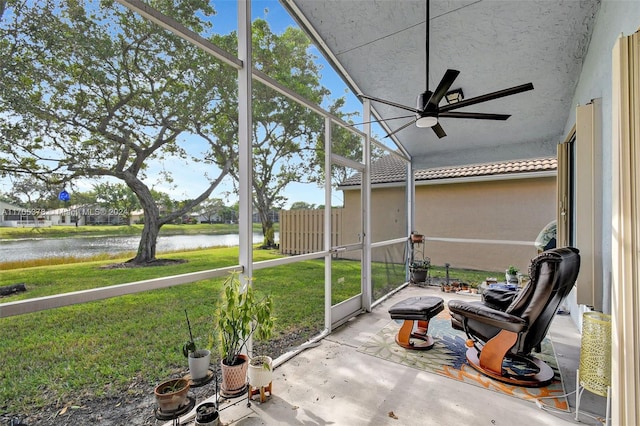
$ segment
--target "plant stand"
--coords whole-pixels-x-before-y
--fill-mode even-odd
[[[260,402],[263,403],[266,401],[266,392],[269,392],[269,396],[273,395],[272,394],[272,382],[269,382],[269,384],[265,386],[262,386],[258,388],[254,388],[253,386],[249,385],[249,399],[251,400],[254,395],[260,395]]]
[[[248,382],[245,386],[243,390],[233,395],[225,394],[220,387],[219,376],[222,371],[211,368],[210,371],[211,380],[208,375],[206,379],[207,383],[213,380],[215,384],[213,396],[200,404],[214,404],[217,415],[213,419],[207,417],[206,425],[212,424],[217,425],[221,425],[220,413],[226,409],[246,401],[247,407],[251,407],[251,392],[248,392]],[[173,426],[181,426],[180,418],[196,407],[196,396],[188,393],[186,402],[174,410],[168,411],[162,411],[156,403],[153,408],[155,419],[161,421],[167,421],[171,420]],[[267,390],[271,396],[271,382],[267,387],[251,389],[256,394]],[[225,407],[220,407],[221,402],[225,403]],[[193,424],[190,420],[187,424]]]
[[[431,284],[430,267],[425,268],[412,268],[413,263],[427,264],[430,266],[430,258],[426,257],[424,252],[425,248],[424,242],[425,238],[424,235],[413,233],[408,237],[409,251],[409,257],[408,262],[410,274],[410,282],[416,284]]]
[[[165,421],[172,420],[172,425],[176,426],[180,426],[180,417],[193,409],[195,405],[196,399],[194,395],[187,395],[187,403],[175,410],[164,412],[158,408],[154,409],[154,415],[157,420]]]
[[[409,253],[409,264],[413,263],[416,260],[424,260],[424,235],[412,233],[408,239],[409,244],[410,248]]]

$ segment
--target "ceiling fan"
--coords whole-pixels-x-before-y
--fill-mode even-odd
[[[362,94],[359,97],[403,109],[415,113],[415,118],[387,135],[388,137],[414,124],[421,128],[431,128],[440,139],[447,135],[439,122],[439,118],[453,118],[495,120],[506,120],[511,116],[506,114],[499,114],[464,112],[454,111],[453,110],[530,90],[534,88],[532,83],[529,83],[490,93],[442,106],[438,105],[456,79],[460,72],[452,69],[448,69],[433,92],[428,89],[429,67],[429,0],[426,0],[426,43],[426,83],[427,89],[417,97],[417,104],[415,108],[410,107],[390,101]],[[411,117],[404,116],[387,119],[382,121]]]

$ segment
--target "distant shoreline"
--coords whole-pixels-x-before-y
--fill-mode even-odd
[[[140,235],[144,225],[140,224],[134,225],[104,225],[62,226],[22,228],[0,227],[0,241],[5,240],[59,238],[91,236],[133,236]],[[240,231],[238,224],[183,224],[179,225],[169,224],[163,226],[160,230],[160,235],[208,235],[236,234]],[[253,232],[261,232],[262,229],[259,223],[253,223]],[[279,226],[278,222],[274,226],[274,230],[278,232]]]

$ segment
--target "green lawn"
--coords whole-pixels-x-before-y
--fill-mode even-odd
[[[0,361],[0,402],[0,410],[17,413],[51,403],[72,403],[81,405],[81,399],[87,397],[120,394],[133,380],[141,380],[151,386],[172,373],[187,370],[186,361],[181,353],[181,346],[189,338],[183,311],[188,310],[196,342],[201,346],[207,346],[212,329],[212,314],[223,279],[209,280],[90,303],[0,319]],[[238,247],[200,250],[172,254],[165,257],[187,259],[187,263],[169,266],[131,269],[101,269],[100,266],[115,262],[111,260],[0,271],[0,285],[18,282],[27,282],[28,293],[1,299],[2,302],[92,288],[237,264]],[[322,329],[324,322],[324,263],[319,261],[308,261],[256,271],[254,284],[258,291],[274,296],[275,323],[274,338],[293,332],[306,339]],[[360,262],[342,260],[333,262],[333,303],[357,294],[360,287]],[[372,277],[377,287],[395,287],[405,280],[401,266],[374,264]],[[278,252],[254,250],[254,261],[278,258]],[[468,271],[483,280],[487,272]],[[464,272],[451,271],[452,275],[458,276]]]

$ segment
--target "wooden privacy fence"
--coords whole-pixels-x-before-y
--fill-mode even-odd
[[[317,252],[323,250],[324,232],[324,210],[312,210],[300,209],[298,210],[281,210],[280,215],[280,230],[279,236],[280,250],[282,254],[296,255]],[[331,209],[331,246],[341,246],[342,222],[343,209]]]

